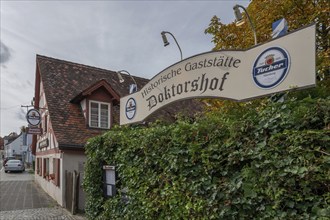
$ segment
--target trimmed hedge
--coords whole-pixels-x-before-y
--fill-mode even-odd
[[[182,118],[172,124],[156,123],[148,127],[117,127],[103,135],[91,139],[86,147],[87,161],[85,169],[84,187],[87,194],[86,212],[89,219],[237,219],[330,219],[330,97],[317,99],[307,98],[300,100],[290,99],[281,104],[265,101],[258,104],[234,105],[223,111],[212,111],[194,120]],[[115,164],[118,175],[117,193],[115,197],[107,199],[102,196],[102,164]]]

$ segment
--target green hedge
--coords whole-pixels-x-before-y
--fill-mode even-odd
[[[86,212],[89,219],[258,219],[330,219],[330,97],[317,99],[307,98],[300,100],[290,99],[283,103],[264,101],[257,104],[235,105],[219,112],[209,112],[195,120],[182,118],[172,124],[156,123],[148,127],[116,127],[104,135],[91,139],[86,148],[87,160],[85,171],[84,187],[87,194]],[[116,165],[118,176],[118,193],[114,198],[105,199],[102,195],[102,164]],[[124,200],[124,190],[128,199]]]

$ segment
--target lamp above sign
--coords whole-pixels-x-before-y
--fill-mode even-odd
[[[185,99],[200,98],[220,98],[238,101],[248,100],[289,90],[299,88],[315,87],[315,59],[316,55],[315,38],[315,25],[311,25],[304,28],[268,42],[254,47],[247,50],[229,50],[213,51],[193,56],[177,63],[167,68],[151,79],[141,90],[120,99],[120,125],[132,123],[140,122],[146,119],[149,115],[171,103]]]
[[[32,126],[36,126],[40,124],[41,120],[41,116],[38,110],[34,109],[30,109],[27,113],[26,118],[28,123]]]

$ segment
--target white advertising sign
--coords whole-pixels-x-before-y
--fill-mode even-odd
[[[316,54],[315,39],[315,25],[311,25],[300,30],[293,32],[282,37],[244,51],[225,50],[208,52],[190,57],[167,68],[151,79],[142,89],[135,93],[120,99],[120,125],[139,122],[144,120],[151,114],[169,104],[183,99],[200,98],[220,98],[241,101],[298,88],[305,88],[315,86],[315,58]]]
[[[27,113],[26,118],[28,123],[32,126],[36,126],[40,124],[41,120],[41,116],[38,110],[34,109],[30,109]]]

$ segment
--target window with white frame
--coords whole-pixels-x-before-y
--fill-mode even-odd
[[[106,129],[110,128],[110,119],[109,115],[110,111],[110,104],[108,103],[98,102],[94,101],[90,101],[89,116],[89,123],[90,127],[102,128]]]

